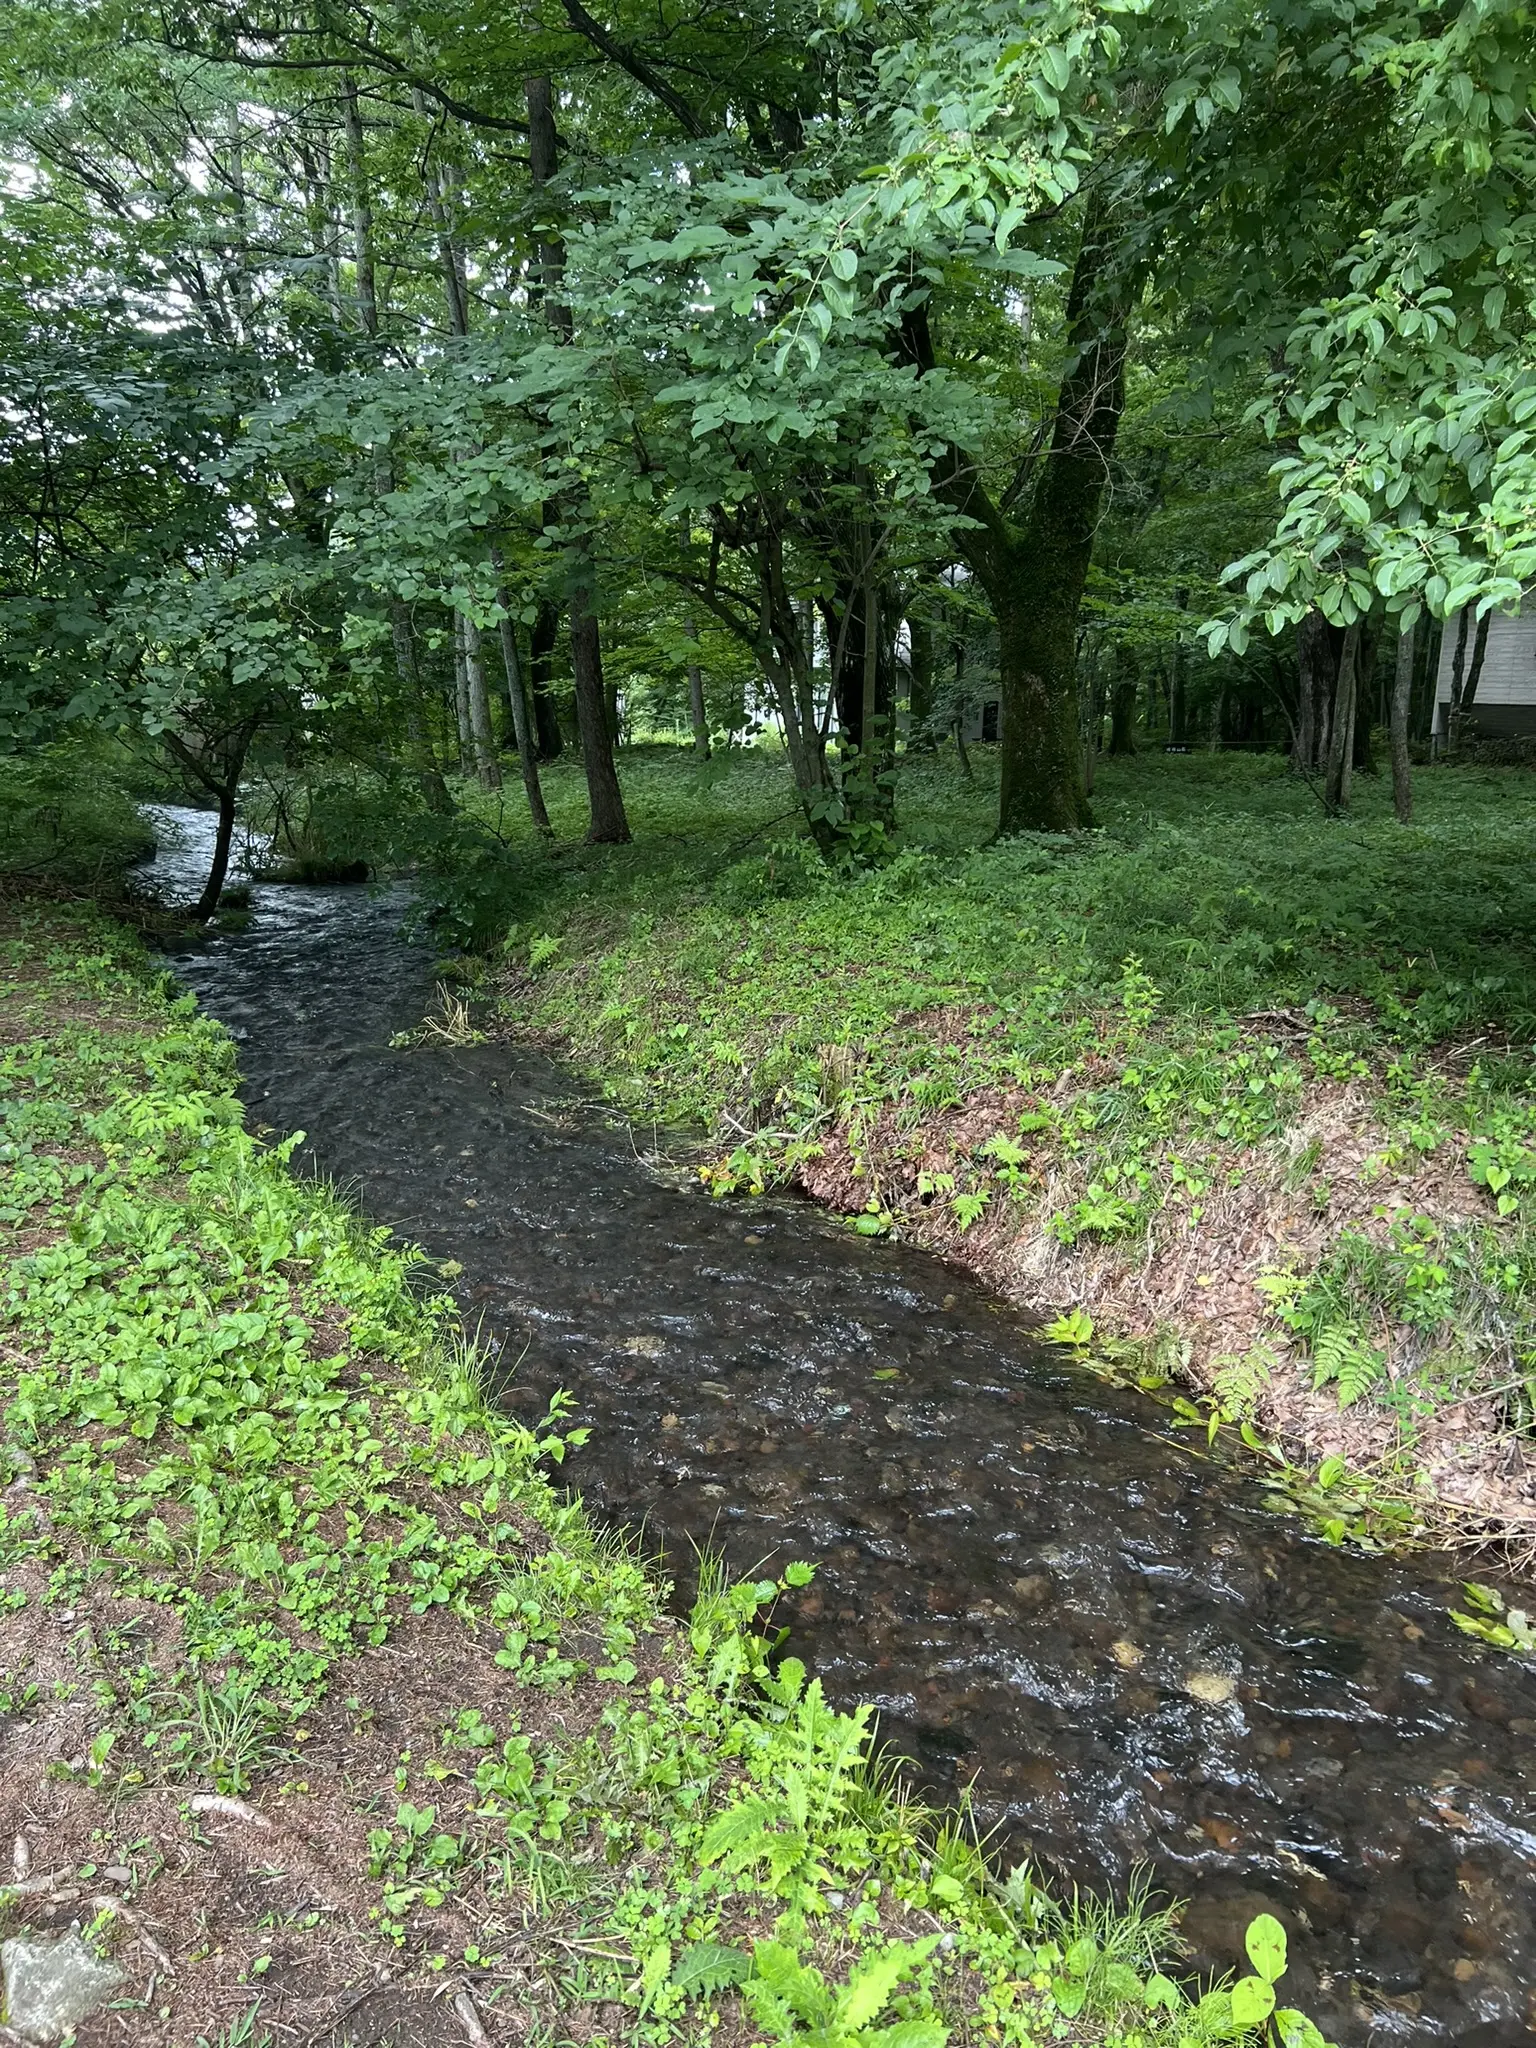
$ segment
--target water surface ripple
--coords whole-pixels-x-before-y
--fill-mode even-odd
[[[568,1387],[593,1438],[566,1469],[594,1507],[645,1529],[685,1572],[691,1543],[717,1542],[735,1570],[807,1557],[820,1569],[792,1613],[794,1642],[839,1702],[867,1699],[936,1787],[975,1781],[982,1811],[1055,1869],[1088,1883],[1123,1882],[1139,1863],[1193,1902],[1186,1927],[1204,1961],[1233,1965],[1246,1919],[1267,1906],[1291,1929],[1293,1967],[1282,1989],[1342,2042],[1529,2043],[1536,2025],[1535,1673],[1459,1637],[1445,1615],[1457,1583],[1449,1560],[1392,1562],[1334,1552],[1264,1506],[1250,1478],[1167,1442],[1162,1411],[1046,1353],[1014,1313],[923,1252],[864,1239],[794,1201],[722,1204],[646,1166],[627,1128],[584,1100],[570,1075],[537,1053],[503,1046],[389,1050],[388,1037],[419,1019],[432,990],[431,954],[401,937],[399,894],[258,886],[251,928],[180,954],[175,970],[237,1038],[252,1122],[310,1134],[306,1158],[355,1189],[365,1211],[463,1265],[462,1298],[520,1361],[505,1398],[526,1413]],[[152,879],[169,900],[187,900],[200,882],[209,821],[161,812],[168,835]]]

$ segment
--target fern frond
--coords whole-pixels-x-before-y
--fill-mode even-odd
[[[1243,1354],[1222,1359],[1213,1377],[1212,1388],[1224,1415],[1235,1422],[1250,1419],[1270,1384],[1275,1361],[1274,1353],[1265,1345],[1255,1345]]]
[[[1313,1387],[1337,1384],[1339,1405],[1344,1409],[1363,1396],[1381,1377],[1385,1367],[1385,1352],[1368,1343],[1358,1328],[1347,1324],[1333,1323],[1319,1330],[1313,1340]]]

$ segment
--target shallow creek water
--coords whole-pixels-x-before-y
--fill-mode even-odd
[[[1511,2048],[1536,2031],[1536,1674],[1461,1638],[1446,1615],[1458,1582],[1450,1560],[1390,1561],[1335,1552],[1268,1508],[1248,1474],[1168,1441],[1164,1411],[1045,1351],[1016,1314],[935,1258],[867,1239],[793,1200],[721,1204],[646,1162],[630,1133],[548,1058],[511,1046],[388,1049],[431,1000],[432,954],[401,937],[402,894],[258,885],[250,928],[179,954],[175,971],[236,1037],[252,1123],[310,1135],[304,1158],[354,1189],[365,1211],[462,1266],[461,1298],[518,1363],[503,1398],[526,1413],[567,1387],[593,1437],[565,1469],[599,1513],[638,1526],[686,1577],[693,1543],[715,1542],[736,1572],[804,1557],[819,1573],[792,1609],[793,1642],[840,1704],[867,1699],[936,1792],[974,1780],[982,1814],[1055,1871],[1092,1885],[1123,1884],[1138,1864],[1193,1903],[1185,1926],[1203,1962],[1233,1966],[1246,1920],[1267,1906],[1288,1922],[1294,1963],[1281,1989],[1342,2043],[1405,2041]],[[212,822],[192,812],[157,813],[163,846],[149,879],[167,901],[188,901],[200,886]]]

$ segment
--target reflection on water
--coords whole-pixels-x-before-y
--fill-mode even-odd
[[[310,1133],[309,1159],[356,1188],[365,1210],[463,1265],[462,1299],[521,1361],[505,1398],[532,1410],[565,1385],[594,1434],[567,1469],[595,1507],[645,1528],[685,1573],[692,1543],[717,1542],[737,1570],[802,1556],[820,1567],[792,1613],[795,1643],[841,1702],[869,1698],[935,1786],[975,1782],[982,1811],[1058,1870],[1090,1883],[1123,1882],[1139,1862],[1193,1903],[1186,1927],[1205,1961],[1232,1966],[1247,1919],[1267,1906],[1289,1924],[1294,1965],[1281,1989],[1342,2042],[1528,2043],[1536,1935],[1535,1674],[1459,1638],[1445,1617],[1456,1580],[1432,1560],[1399,1564],[1335,1553],[1266,1510],[1244,1476],[1166,1441],[1162,1411],[1042,1351],[1014,1314],[925,1253],[860,1239],[799,1203],[718,1204],[637,1158],[628,1130],[582,1099],[570,1075],[535,1053],[499,1046],[388,1050],[389,1035],[418,1020],[432,990],[431,955],[400,937],[401,893],[258,886],[251,928],[178,957],[176,970],[237,1036],[253,1122]],[[184,844],[163,851],[151,877],[172,901],[196,891],[211,821],[176,813]]]

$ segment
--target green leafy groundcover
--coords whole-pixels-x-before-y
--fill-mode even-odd
[[[787,1580],[729,1587],[709,1569],[685,1630],[668,1620],[664,1588],[626,1548],[600,1537],[550,1476],[571,1440],[561,1401],[536,1431],[487,1406],[448,1298],[428,1292],[426,1261],[370,1229],[242,1130],[229,1039],[159,981],[126,937],[87,913],[13,910],[0,926],[1,1283],[7,1401],[0,1525],[10,1604],[57,1609],[103,1593],[152,1604],[176,1624],[145,1653],[127,1629],[114,1683],[98,1687],[99,1731],[72,1773],[125,1799],[168,1782],[257,1797],[304,1720],[356,1682],[358,1654],[432,1607],[459,1617],[504,1673],[499,1720],[445,1699],[439,1743],[359,1801],[394,1816],[367,1836],[374,1933],[431,1968],[495,1960],[471,1944],[461,1959],[423,1951],[420,1916],[458,1896],[507,1901],[578,1930],[584,1969],[562,1979],[558,1997],[622,2011],[614,2038],[658,2043],[732,2033],[829,2047],[942,2048],[947,2039],[1152,2043],[1321,2039],[1301,2015],[1273,2009],[1285,1937],[1267,1917],[1249,1932],[1254,1975],[1214,1989],[1182,1989],[1158,1964],[1177,1950],[1167,1912],[1052,1900],[1025,1869],[992,1874],[964,1818],[923,1812],[877,1759],[870,1710],[834,1713],[798,1662],[771,1663],[758,1621]],[[541,1706],[584,1689],[606,1704],[586,1734],[528,1732]],[[25,1671],[0,1674],[0,1710],[24,1717],[31,1703]]]

